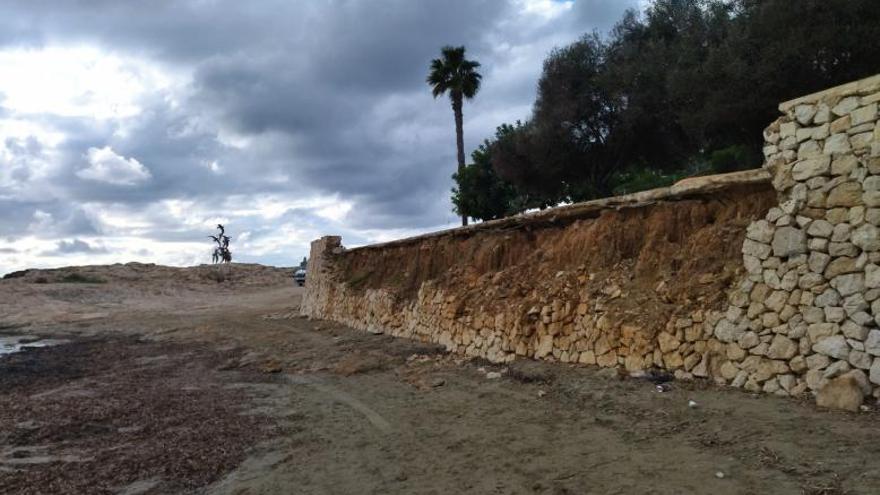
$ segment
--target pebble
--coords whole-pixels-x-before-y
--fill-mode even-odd
[[[501,373],[497,372],[489,372],[486,374],[486,378],[489,379],[498,379],[501,377]]]
[[[722,479],[726,476],[725,475],[722,471],[717,471],[715,474],[716,478],[721,479]]]
[[[697,402],[693,401],[694,400],[689,400],[688,405],[689,408],[695,408],[698,406]]]

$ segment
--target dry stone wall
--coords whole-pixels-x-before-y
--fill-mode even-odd
[[[877,125],[880,75],[780,104],[781,117],[764,131],[766,162],[761,170],[684,181],[671,188],[581,204],[385,244],[346,251],[339,237],[325,237],[312,243],[310,273],[302,308],[304,315],[338,321],[368,331],[440,343],[452,350],[502,363],[521,357],[639,370],[657,367],[674,371],[678,378],[705,377],[732,386],[781,395],[798,395],[811,392],[831,397],[830,389],[857,390],[856,396],[880,395],[880,129]],[[857,403],[836,406],[857,409]]]
[[[747,275],[740,288],[731,294],[729,307],[715,327],[714,336],[728,347],[728,360],[720,371],[724,381],[753,390],[790,394],[823,389],[829,381],[843,375],[866,391],[876,394],[880,381],[880,224],[880,128],[877,124],[880,95],[880,75],[780,104],[783,115],[765,130],[765,168],[771,173],[774,187],[780,192],[780,204],[767,212],[765,218],[749,225],[742,249],[743,262]]]

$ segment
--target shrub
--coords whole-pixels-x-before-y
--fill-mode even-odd
[[[82,274],[81,273],[73,272],[62,277],[58,282],[65,283],[91,283],[93,284],[106,283],[106,281],[102,279],[95,276]]]

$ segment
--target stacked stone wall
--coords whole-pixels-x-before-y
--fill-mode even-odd
[[[521,357],[639,370],[657,367],[671,370],[680,378],[705,377],[732,386],[781,395],[796,395],[819,391],[842,379],[865,395],[880,395],[880,129],[877,125],[880,75],[780,104],[781,117],[764,131],[766,161],[762,170],[685,181],[671,188],[586,203],[381,245],[345,250],[339,237],[326,237],[312,243],[311,267],[302,309],[304,315],[338,321],[360,329],[444,344],[448,349],[502,363]]]
[[[880,76],[873,77],[781,104],[782,116],[765,130],[765,168],[771,173],[774,187],[780,192],[780,204],[769,211],[764,218],[749,225],[742,250],[746,277],[740,288],[731,293],[730,305],[715,327],[714,336],[728,347],[728,360],[719,371],[726,382],[752,390],[796,394],[807,390],[818,391],[837,376],[848,375],[866,391],[876,393],[880,380],[880,231],[880,131],[877,125]]]

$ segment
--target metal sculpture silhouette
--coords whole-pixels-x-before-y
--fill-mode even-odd
[[[208,236],[217,244],[212,254],[212,263],[216,264],[220,262],[225,263],[231,263],[232,257],[229,247],[230,237],[225,234],[225,229],[222,224],[218,224],[217,227],[220,232],[218,236],[210,235]]]

